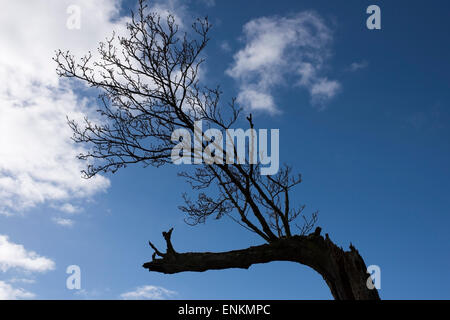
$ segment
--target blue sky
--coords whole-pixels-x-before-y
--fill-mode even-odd
[[[306,204],[307,212],[319,211],[319,224],[337,244],[347,247],[352,241],[368,264],[381,267],[381,299],[449,299],[450,237],[448,230],[450,222],[450,138],[450,44],[448,40],[450,3],[443,1],[252,1],[193,1],[154,3],[157,10],[171,9],[188,26],[191,17],[207,15],[214,26],[206,52],[205,81],[211,84],[220,83],[226,99],[256,88],[269,95],[272,103],[251,106],[258,127],[280,129],[280,162],[290,164],[303,175],[303,182],[296,190],[294,202]],[[85,52],[114,27],[119,28],[134,1],[100,1],[94,5],[79,0],[83,22],[81,30],[65,29],[65,3],[38,9],[27,6],[30,16],[28,29],[15,25],[16,19],[0,19],[15,35],[2,31],[0,37],[5,45],[0,56],[0,81],[7,86],[0,93],[0,151],[0,231],[0,297],[50,299],[119,299],[126,292],[146,293],[139,296],[184,299],[332,299],[329,290],[320,275],[301,265],[283,262],[252,266],[249,270],[230,270],[170,275],[150,273],[140,266],[152,258],[148,239],[163,248],[162,232],[174,226],[173,243],[177,251],[220,251],[244,248],[261,243],[259,238],[226,219],[208,221],[205,225],[190,227],[183,222],[183,215],[177,208],[182,202],[181,194],[192,190],[177,174],[179,167],[145,168],[135,166],[87,183],[78,181],[80,165],[73,157],[78,150],[67,141],[65,123],[52,114],[90,114],[95,107],[90,99],[94,93],[65,84],[54,78],[55,65],[51,63],[51,52],[59,47]],[[288,45],[277,58],[301,65],[306,61],[314,67],[312,77],[301,77],[292,68],[268,63],[253,73],[244,67],[238,70],[238,53],[264,36],[264,23],[271,23],[280,30],[300,25],[306,11],[326,27],[326,38],[315,50],[303,43]],[[365,9],[373,3],[381,7],[382,30],[367,30]],[[66,267],[74,264],[81,267],[82,291],[68,290],[66,286]],[[9,3],[2,14],[10,15],[20,9]],[[263,42],[263,50],[275,50],[278,43]],[[253,21],[252,30],[257,36],[246,35],[244,27]],[[299,58],[303,50],[311,50],[313,59]],[[327,90],[316,93],[317,85],[325,83]],[[99,9],[106,13],[103,17],[94,16]],[[49,27],[62,24],[61,30]]]

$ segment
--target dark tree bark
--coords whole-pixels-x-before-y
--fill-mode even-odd
[[[286,238],[282,238],[268,244],[250,247],[246,249],[215,253],[207,252],[199,252],[178,253],[174,250],[170,238],[173,229],[163,234],[167,244],[168,248],[166,253],[162,253],[150,242],[151,247],[155,250],[152,261],[146,263],[142,266],[150,271],[171,274],[189,271],[193,272],[203,272],[209,270],[218,270],[232,268],[248,269],[252,264],[266,263],[274,261],[287,261],[296,262],[310,267],[323,276],[335,300],[380,300],[377,289],[369,289],[367,285],[368,275],[365,263],[358,251],[350,244],[350,251],[345,251],[332,242],[326,233],[325,238],[320,235],[320,228],[316,228],[316,231],[308,235],[297,235]]]

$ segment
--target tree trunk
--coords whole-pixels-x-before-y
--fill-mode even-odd
[[[153,244],[149,243],[155,251],[152,261],[142,265],[148,270],[167,274],[171,274],[188,271],[200,272],[211,270],[234,268],[242,268],[247,269],[254,264],[276,261],[290,261],[309,266],[322,275],[330,289],[333,296],[336,300],[380,300],[377,290],[368,288],[367,283],[369,276],[364,261],[356,249],[350,244],[350,252],[336,246],[329,238],[327,233],[324,239],[320,234],[321,229],[317,228],[315,232],[305,236],[298,235],[287,238],[283,238],[271,243],[240,250],[216,253],[207,252],[199,253],[178,253],[174,250],[170,240],[172,230],[163,233],[168,248],[166,253],[159,252]]]

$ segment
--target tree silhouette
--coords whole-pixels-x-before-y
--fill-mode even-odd
[[[145,0],[140,0],[138,9],[127,25],[128,36],[114,36],[99,45],[98,54],[89,53],[78,60],[69,52],[57,51],[55,59],[59,76],[78,79],[90,86],[101,90],[101,105],[98,111],[99,119],[94,121],[86,118],[81,123],[68,119],[75,142],[89,144],[89,151],[79,155],[79,159],[88,160],[87,168],[82,173],[88,179],[100,172],[114,172],[129,165],[138,163],[157,167],[172,162],[172,150],[178,142],[171,139],[174,130],[182,128],[194,134],[196,120],[208,128],[215,127],[224,131],[231,128],[241,116],[241,110],[233,100],[224,106],[220,99],[222,93],[219,87],[210,88],[200,84],[199,71],[204,59],[201,55],[209,40],[208,36],[211,26],[207,18],[197,20],[192,26],[192,35],[180,32],[173,16],[162,18],[157,14],[149,12]],[[214,253],[177,253],[171,241],[172,229],[162,233],[168,247],[164,253],[149,242],[154,251],[152,260],[142,265],[149,270],[169,274],[187,271],[201,271],[231,268],[248,268],[254,264],[275,261],[290,261],[307,265],[323,276],[335,299],[379,299],[377,290],[367,288],[368,276],[364,261],[355,248],[350,244],[350,251],[345,251],[333,243],[327,234],[323,237],[319,226],[311,233],[317,219],[317,212],[308,217],[303,214],[304,206],[295,208],[291,206],[291,189],[301,182],[301,176],[292,174],[292,168],[284,165],[276,175],[260,175],[259,166],[247,160],[230,164],[225,161],[198,164],[193,171],[180,173],[198,193],[197,200],[192,200],[184,194],[185,204],[179,208],[185,213],[189,224],[203,223],[211,216],[217,219],[226,216],[248,230],[257,234],[264,240],[264,244],[234,251]],[[250,114],[247,118],[249,129],[255,128]],[[201,147],[206,147],[204,140]]]

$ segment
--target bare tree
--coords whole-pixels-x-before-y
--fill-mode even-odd
[[[204,124],[226,130],[239,120],[241,112],[234,100],[223,106],[220,101],[221,92],[219,87],[210,88],[200,84],[199,77],[200,67],[204,60],[201,55],[209,40],[208,36],[211,26],[207,19],[197,20],[192,26],[192,36],[180,31],[172,15],[162,19],[158,14],[148,12],[145,0],[139,0],[139,8],[127,26],[128,33],[126,37],[114,35],[99,46],[98,55],[88,54],[78,60],[69,52],[57,51],[55,58],[58,73],[61,77],[78,79],[90,86],[101,90],[101,105],[98,111],[100,120],[92,121],[86,118],[83,123],[67,120],[74,133],[74,142],[88,144],[89,151],[79,155],[79,159],[87,160],[88,165],[83,174],[88,179],[100,172],[114,172],[130,164],[140,163],[146,166],[159,166],[171,162],[171,152],[176,143],[171,138],[173,131],[180,128],[194,132],[195,121],[201,120]],[[261,176],[257,165],[249,162],[229,164],[224,162],[196,165],[193,171],[179,173],[199,192],[196,201],[184,194],[185,204],[179,208],[185,213],[187,224],[203,223],[211,216],[217,219],[227,216],[246,229],[257,234],[264,240],[265,244],[234,251],[215,253],[177,253],[171,241],[172,229],[162,233],[168,247],[164,253],[149,242],[154,251],[152,260],[142,265],[149,270],[169,274],[187,271],[201,271],[231,268],[248,268],[254,264],[275,261],[291,261],[307,265],[322,275],[335,299],[380,299],[376,289],[368,290],[366,265],[356,249],[351,244],[350,251],[345,251],[333,243],[327,234],[323,237],[319,226],[311,233],[317,219],[317,212],[308,217],[302,214],[304,207],[291,207],[292,189],[301,182],[301,176],[292,174],[291,167],[285,166],[274,176]],[[255,127],[251,115],[247,117],[249,128]]]

